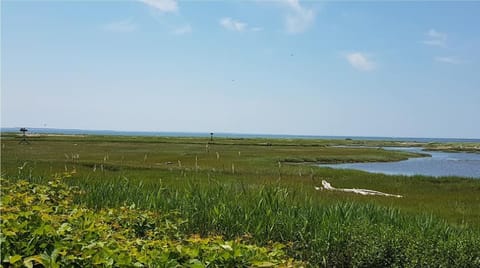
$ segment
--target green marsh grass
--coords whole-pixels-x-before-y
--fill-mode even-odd
[[[369,145],[369,142],[345,141],[307,141],[247,139],[235,140],[219,139],[213,143],[197,138],[87,137],[40,137],[29,146],[19,146],[14,138],[8,137],[2,139],[2,176],[14,179],[28,179],[35,182],[45,182],[53,173],[76,172],[67,183],[82,187],[86,194],[77,198],[76,202],[95,209],[135,204],[139,208],[161,212],[178,211],[187,221],[181,232],[205,235],[219,234],[231,239],[242,237],[260,245],[266,245],[272,241],[286,244],[288,254],[297,259],[309,261],[313,265],[332,267],[421,267],[425,266],[464,267],[479,267],[480,260],[480,181],[453,177],[445,178],[391,176],[348,170],[336,170],[297,163],[306,162],[392,161],[404,159],[413,155],[376,149],[328,147],[351,142]],[[336,187],[349,188],[365,188],[403,195],[404,198],[368,197],[351,194],[313,190],[325,178]]]

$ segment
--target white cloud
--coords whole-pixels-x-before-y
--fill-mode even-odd
[[[137,29],[137,25],[134,23],[133,23],[131,19],[127,19],[125,20],[117,21],[109,23],[104,25],[103,28],[105,31],[114,32],[119,32],[117,33],[124,32],[132,32],[136,30]]]
[[[229,30],[241,32],[246,30],[247,28],[247,24],[243,22],[234,20],[231,18],[227,17],[226,18],[222,18],[219,22],[222,27]]]
[[[374,69],[375,69],[376,65],[370,58],[369,60],[369,56],[363,53],[359,52],[352,52],[354,53],[349,53],[345,55],[345,57],[352,67],[353,67],[358,70],[363,71],[370,71]]]
[[[176,12],[178,9],[178,5],[176,0],[138,0],[141,2],[161,12],[167,13],[172,12]]]
[[[186,25],[178,27],[173,30],[173,34],[178,35],[183,35],[188,34],[192,32],[192,29],[190,25],[188,24],[186,24]]]
[[[446,47],[447,35],[446,33],[439,32],[434,29],[430,29],[426,34],[427,39],[421,42],[427,45],[433,46]]]
[[[438,57],[434,57],[434,60],[438,62],[450,64],[459,64],[463,63],[463,61],[457,58],[453,57],[440,57],[436,56]]]
[[[315,14],[313,10],[301,6],[299,0],[284,0],[289,9],[289,13],[285,16],[285,28],[288,33],[294,34],[303,32],[307,30],[313,23],[315,19]]]

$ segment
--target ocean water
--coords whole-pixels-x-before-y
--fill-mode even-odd
[[[414,142],[475,142],[480,143],[480,139],[450,138],[437,138],[415,137],[380,137],[358,136],[337,136],[293,135],[271,134],[253,134],[231,133],[214,133],[214,137],[239,138],[271,138],[294,139],[337,139],[342,140],[346,139],[361,140],[374,140],[391,141]],[[48,128],[29,128],[29,133],[50,134],[75,134],[98,135],[138,136],[188,137],[210,137],[210,132],[160,132],[138,131],[124,131],[102,130],[61,129]],[[19,128],[1,128],[0,132],[19,132]]]

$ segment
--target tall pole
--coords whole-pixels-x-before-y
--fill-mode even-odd
[[[28,140],[27,141],[26,132],[29,130],[25,128],[21,128],[20,131],[23,133],[21,141],[20,140],[19,144],[30,144]]]

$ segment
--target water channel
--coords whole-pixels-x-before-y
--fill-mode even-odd
[[[321,164],[322,167],[329,167],[339,169],[353,169],[376,173],[381,173],[395,175],[422,175],[439,177],[440,176],[454,176],[476,178],[480,179],[480,154],[472,153],[457,153],[433,151],[424,151],[419,147],[385,147],[386,150],[402,150],[410,152],[427,153],[432,157],[411,158],[407,160],[395,162],[380,162],[358,163],[332,164]]]

